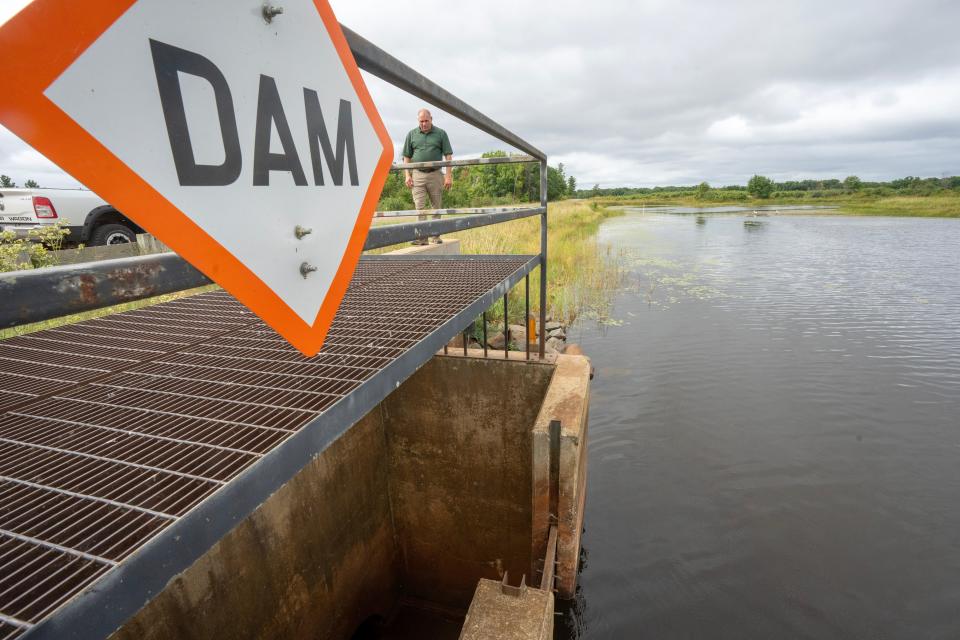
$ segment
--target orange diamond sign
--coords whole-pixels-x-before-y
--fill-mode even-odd
[[[392,144],[361,77],[342,32],[326,0],[274,0],[278,6],[232,0],[36,0],[0,29],[5,88],[0,93],[0,122],[159,239],[240,300],[306,356],[318,353],[356,266],[393,156]]]

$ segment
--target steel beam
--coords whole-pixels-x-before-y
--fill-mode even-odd
[[[208,278],[176,254],[166,253],[38,269],[0,273],[0,300],[4,301],[0,308],[0,329],[16,326],[211,284]]]
[[[376,212],[376,217],[384,218],[387,217],[406,217],[424,215],[470,215],[494,213],[512,212],[530,209],[529,205],[524,207],[489,207],[459,208],[412,210],[382,211]]]
[[[432,168],[497,164],[528,163],[540,161],[538,159],[528,155],[511,155],[508,156],[468,159],[402,163],[391,165],[391,171]]]
[[[535,147],[413,69],[341,24],[341,27],[358,67],[413,95],[418,97],[434,105],[489,134],[541,160],[546,158],[545,154]]]
[[[547,183],[548,167],[546,157],[541,161],[540,170],[540,193],[542,214],[540,227],[541,235],[540,262],[540,321],[539,344],[539,356],[542,361],[545,355],[547,294],[547,245],[548,223],[547,206],[548,198]]]
[[[363,250],[368,250],[392,245],[419,239],[425,239],[432,236],[453,233],[467,229],[491,225],[545,213],[545,207],[517,209],[508,212],[481,214],[443,219],[374,227],[370,229]],[[419,213],[431,213],[429,210]]]

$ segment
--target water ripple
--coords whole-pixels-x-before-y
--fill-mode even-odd
[[[747,228],[741,216],[713,216],[698,224],[692,216],[630,215],[605,223],[600,237],[629,255],[631,275],[614,311],[626,323],[600,332],[584,326],[578,338],[599,371],[592,390],[589,488],[584,546],[589,555],[577,600],[559,627],[558,638],[960,638],[960,443],[960,221],[894,218],[771,217]]]

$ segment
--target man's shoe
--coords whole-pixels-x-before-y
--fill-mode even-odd
[[[416,239],[411,242],[412,247],[413,246],[425,246],[428,244],[428,240],[424,239]]]
[[[443,242],[442,238],[438,237],[436,237],[430,238],[430,242],[433,244],[442,244]]]

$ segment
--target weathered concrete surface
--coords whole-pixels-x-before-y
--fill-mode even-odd
[[[147,255],[172,251],[167,246],[155,237],[150,234],[138,234],[136,243],[139,249],[140,255]]]
[[[461,632],[460,640],[549,640],[553,638],[554,597],[551,592],[527,587],[515,589],[515,594],[505,593],[500,582],[485,579],[481,579],[478,584]]]
[[[532,481],[533,487],[532,557],[542,559],[545,553],[550,524],[550,422],[560,422],[560,465],[558,503],[558,536],[556,582],[557,594],[562,599],[572,599],[575,590],[584,512],[585,488],[587,473],[587,439],[589,396],[590,362],[584,355],[556,355],[556,371],[539,411],[534,428],[533,439]]]
[[[467,609],[479,577],[500,579],[505,571],[518,578],[530,572],[531,498],[530,470],[531,452],[531,428],[554,369],[545,363],[442,356],[433,359],[383,402],[390,453],[390,489],[403,564],[405,594],[461,610]]]
[[[388,616],[399,595],[401,578],[399,556],[392,526],[386,476],[387,454],[382,422],[374,411],[351,429],[178,578],[111,637],[117,640],[147,640],[232,638],[287,638],[348,639],[359,624],[370,615]]]
[[[425,601],[450,610],[466,611],[480,578],[502,579],[504,572],[535,584],[543,555],[549,518],[535,489],[542,481],[544,420],[559,419],[563,426],[563,455],[561,487],[561,519],[560,586],[566,589],[575,582],[585,471],[586,399],[589,364],[584,357],[550,356],[543,362],[525,362],[523,352],[511,352],[508,358],[482,358],[482,350],[470,350],[471,357],[435,357],[179,577],[112,636],[116,640],[184,638],[348,638],[370,615],[388,619],[401,598]]]

